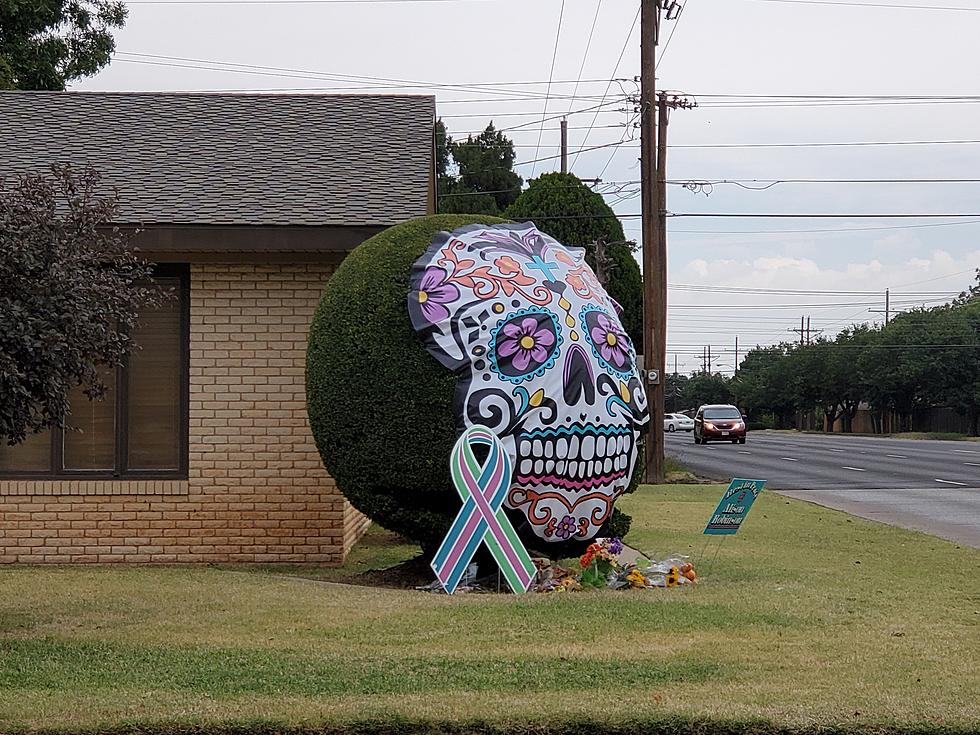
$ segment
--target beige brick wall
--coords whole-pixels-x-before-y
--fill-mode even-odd
[[[306,415],[304,377],[307,330],[331,265],[271,265],[203,264],[191,266],[189,477],[187,481],[26,482],[0,480],[0,563],[135,562],[293,562],[339,564],[369,522],[347,504],[322,466],[311,436]]]

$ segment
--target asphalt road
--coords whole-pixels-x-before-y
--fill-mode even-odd
[[[980,548],[980,443],[763,432],[750,432],[745,445],[718,443],[695,445],[689,432],[666,434],[666,451],[700,476],[727,481],[733,477],[767,480],[767,487],[788,495],[848,512],[854,515],[937,535],[963,544]]]

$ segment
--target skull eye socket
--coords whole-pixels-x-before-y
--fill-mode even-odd
[[[541,375],[554,365],[562,340],[557,319],[552,313],[539,308],[529,308],[517,312],[509,318],[499,321],[492,333],[489,348],[491,367],[500,377],[511,382],[519,383]]]
[[[604,369],[617,376],[626,379],[633,370],[635,352],[631,342],[617,319],[598,307],[587,306],[581,312],[580,319],[587,339],[592,348],[593,353]]]

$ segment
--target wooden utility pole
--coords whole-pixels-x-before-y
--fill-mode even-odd
[[[645,381],[650,417],[649,427],[644,443],[644,480],[649,483],[662,483],[664,475],[664,441],[663,432],[664,394],[662,376],[664,364],[666,304],[666,248],[659,225],[660,205],[657,147],[655,143],[657,102],[656,89],[656,50],[659,33],[661,0],[640,0],[640,55],[641,179],[643,262],[643,342]]]
[[[560,149],[561,173],[568,173],[568,151],[567,128],[567,119],[563,118],[560,122]]]

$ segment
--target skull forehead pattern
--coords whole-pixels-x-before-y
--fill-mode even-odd
[[[646,397],[637,371],[635,350],[620,322],[617,305],[608,295],[585,260],[582,248],[567,248],[529,223],[518,225],[468,226],[450,233],[440,233],[413,266],[408,304],[412,324],[427,350],[446,367],[460,374],[455,403],[459,431],[473,425],[485,425],[501,438],[516,467],[505,505],[522,513],[536,536],[549,541],[593,538],[610,515],[615,499],[626,489],[635,466],[639,433],[649,420]]]

